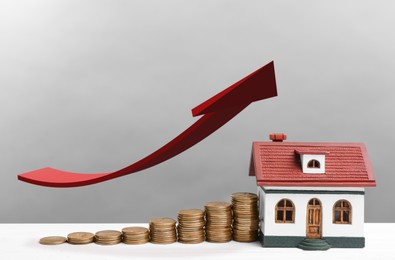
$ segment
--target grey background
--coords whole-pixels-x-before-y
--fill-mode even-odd
[[[234,191],[256,191],[255,178],[247,176],[252,141],[267,140],[269,132],[285,132],[291,141],[362,142],[366,143],[377,182],[377,188],[366,190],[366,222],[394,222],[395,210],[391,201],[395,177],[394,170],[395,125],[394,121],[395,39],[393,28],[395,24],[395,3],[391,1],[211,1],[0,1],[0,177],[0,222],[146,222],[151,218],[161,216],[176,217],[178,209],[201,207],[208,201],[228,200]],[[279,97],[254,103],[221,129],[191,149],[171,160],[142,172],[91,186],[64,189],[41,187],[17,181],[17,174],[48,166],[69,171],[84,172],[104,172],[116,170],[138,160],[161,146],[197,120],[189,110],[271,60],[275,61]]]

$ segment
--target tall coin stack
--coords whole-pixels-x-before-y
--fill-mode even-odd
[[[123,238],[123,242],[126,244],[131,244],[135,245],[140,244],[144,244],[148,242],[149,242],[149,231],[147,228],[143,227],[127,227],[122,229]]]
[[[95,234],[95,243],[101,245],[114,245],[120,243],[122,240],[122,234],[120,231],[112,230],[102,230],[104,231],[100,231]]]
[[[150,230],[151,242],[157,244],[168,244],[173,243],[177,241],[176,226],[176,220],[169,218],[155,218],[150,220],[149,224]]]
[[[234,217],[233,224],[233,240],[240,242],[252,242],[258,240],[259,228],[258,198],[256,194],[245,192],[238,192],[232,194],[233,217]]]
[[[204,231],[205,222],[204,215],[204,211],[200,209],[189,209],[185,210],[180,210],[178,213],[178,241],[182,243],[189,244],[194,244],[203,242],[205,240]]]
[[[206,216],[206,240],[209,242],[216,242],[220,243],[232,241],[232,219],[231,204],[224,202],[209,202],[205,204]]]

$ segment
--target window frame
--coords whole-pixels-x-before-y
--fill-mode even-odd
[[[351,203],[347,200],[343,199],[339,199],[341,200],[338,200],[334,203],[333,208],[332,214],[333,216],[333,224],[352,224],[352,207]],[[344,218],[344,212],[348,212],[348,221],[345,221]],[[336,220],[336,212],[340,212],[340,220]],[[340,203],[340,206],[337,206],[338,203]]]
[[[275,210],[275,223],[283,224],[286,223],[295,223],[295,206],[292,200],[291,200],[287,198],[282,198],[276,203]],[[291,211],[292,213],[292,218],[291,220],[287,220],[287,211]],[[282,220],[278,220],[278,216],[279,212],[282,212],[283,215]],[[291,206],[287,206],[287,201],[291,203]],[[282,201],[284,204],[284,206],[279,206],[279,205]]]
[[[321,164],[318,160],[314,159],[310,159],[312,160],[309,160],[307,164],[307,168],[314,169],[321,169]]]

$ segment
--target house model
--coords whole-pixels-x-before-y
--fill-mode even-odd
[[[364,204],[365,188],[377,186],[375,181],[365,145],[361,143],[324,143],[302,142],[285,142],[286,134],[270,134],[271,142],[253,142],[249,176],[255,176],[258,190],[260,217],[260,239],[263,247],[298,247],[308,250],[325,250],[331,247],[360,248],[365,246],[364,229]]]

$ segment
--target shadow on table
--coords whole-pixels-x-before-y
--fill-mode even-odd
[[[230,255],[238,254],[242,251],[246,251],[248,253],[252,248],[254,251],[263,249],[258,241],[250,243],[241,243],[233,241],[226,243],[213,243],[205,242],[198,244],[187,244],[177,243],[162,245],[149,243],[141,245],[129,245],[121,243],[116,245],[112,245],[104,246],[93,243],[85,245],[72,245],[67,243],[59,245],[42,245],[38,243],[38,240],[30,240],[25,245],[29,247],[33,247],[37,250],[49,250],[58,253],[70,255],[70,257],[81,255],[84,257],[91,256],[114,257],[118,257],[122,258],[126,257],[151,258],[163,259],[164,258],[179,258],[186,259],[191,258],[214,257],[219,256],[223,257],[227,255],[232,256]]]

